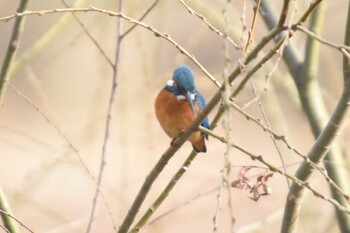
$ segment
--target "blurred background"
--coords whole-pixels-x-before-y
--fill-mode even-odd
[[[0,113],[0,182],[10,202],[14,215],[35,232],[84,232],[86,228],[96,187],[77,155],[53,125],[58,127],[79,152],[81,158],[93,175],[97,177],[100,165],[109,98],[111,89],[113,69],[73,17],[63,20],[64,14],[50,14],[27,17],[17,57],[23,59],[12,72],[11,83],[45,114],[49,121],[10,86],[7,91],[5,101]],[[162,130],[155,117],[154,110],[154,99],[178,65],[185,64],[191,67],[195,75],[198,88],[208,101],[218,89],[192,62],[178,51],[173,45],[143,28],[136,27],[122,42],[118,78],[118,84],[114,106],[102,186],[102,190],[112,214],[112,219],[100,196],[92,232],[114,232],[113,226],[119,226],[145,178],[171,141]],[[177,209],[146,226],[141,232],[212,232],[217,203],[217,189],[220,185],[226,145],[210,137],[207,143],[208,153],[199,155],[164,203],[154,215],[153,219],[173,209]],[[143,21],[162,32],[166,32],[179,44],[195,56],[202,65],[218,80],[222,83],[225,66],[224,39],[211,30],[198,18],[188,13],[187,9],[177,1],[161,0]],[[285,135],[293,146],[306,154],[314,141],[308,122],[300,106],[295,87],[282,61],[272,76],[268,90],[261,98],[272,128],[280,134]],[[279,232],[284,205],[288,188],[285,177],[276,174],[268,181],[273,193],[253,202],[247,190],[230,189],[235,220],[234,230],[242,230],[256,222],[264,222],[258,232]],[[226,31],[239,44],[245,44],[247,30],[243,31],[242,16],[246,21],[246,25],[250,27],[253,6],[251,1],[194,1],[185,1],[221,31]],[[254,153],[264,155],[265,159],[277,166],[282,166],[271,136],[232,108],[230,112],[231,140]],[[342,57],[340,52],[322,45],[319,72],[319,79],[328,109],[332,112],[341,93],[342,81]],[[307,192],[303,207],[300,232],[337,232],[333,206]],[[117,18],[94,12],[76,14],[110,59],[114,62],[117,37]],[[348,1],[340,0],[328,4],[322,37],[339,44],[343,43]],[[159,177],[139,213],[145,211],[167,184],[192,149],[190,143],[186,143],[171,160]],[[235,101],[254,117],[263,119],[257,100],[246,106],[255,96],[249,83]],[[231,149],[229,154],[232,167],[230,179],[234,180],[242,166],[252,165],[263,166],[235,149]],[[124,11],[126,15],[138,19],[154,1],[125,0]],[[0,62],[4,59],[14,21],[0,22]],[[230,217],[227,205],[227,193],[225,189],[222,196],[222,210],[219,221],[219,232],[230,232]],[[293,174],[302,160],[278,142],[289,173]],[[29,10],[65,8],[61,1],[34,0],[29,2]],[[265,85],[265,78],[276,61],[276,57],[253,76],[260,93]],[[94,6],[118,12],[117,1],[80,1],[81,6]],[[0,17],[15,13],[19,1],[0,0]],[[327,184],[320,174],[315,174],[311,182],[325,195],[329,195]],[[242,53],[228,44],[231,70],[235,68]],[[345,152],[349,151],[349,122],[338,138]],[[259,15],[253,41],[258,43],[267,30]],[[298,33],[291,39],[303,55],[305,34]],[[296,20],[308,6],[309,1],[297,1]],[[259,174],[265,174],[265,169],[253,168],[247,175],[254,181]],[[221,120],[215,132],[220,135],[225,135]],[[223,10],[228,14],[229,26],[225,26]],[[122,21],[124,31],[133,25],[126,21]],[[275,0],[276,10],[280,9],[281,1]],[[71,7],[76,1],[66,0]],[[213,118],[217,110],[213,110],[209,118]],[[53,33],[50,39],[46,32]],[[345,168],[349,164],[339,164]]]

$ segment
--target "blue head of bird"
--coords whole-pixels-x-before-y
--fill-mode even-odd
[[[190,68],[184,65],[179,67],[175,70],[173,75],[173,79],[176,85],[177,91],[178,89],[179,94],[185,96],[193,112],[194,112],[193,99],[193,93],[194,93],[196,89],[194,81],[194,76]]]

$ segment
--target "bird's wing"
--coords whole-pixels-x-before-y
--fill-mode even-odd
[[[203,96],[197,91],[196,92],[196,97],[195,102],[198,103],[199,106],[201,111],[203,110],[206,105],[206,102]],[[210,120],[206,117],[201,124],[204,127],[208,129],[210,128],[209,121]],[[208,140],[208,135],[205,134],[205,136]]]

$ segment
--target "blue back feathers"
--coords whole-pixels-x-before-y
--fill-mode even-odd
[[[191,70],[188,66],[182,65],[175,69],[173,76],[173,80],[176,84],[176,88],[175,86],[166,86],[165,88],[177,96],[180,95],[185,95],[188,91],[195,95],[194,104],[196,104],[200,107],[201,111],[203,110],[206,105],[206,102],[204,98],[197,89],[195,85],[194,78],[194,76]],[[209,129],[209,122],[208,118],[205,118],[201,125],[204,127]],[[208,135],[205,134],[205,136],[208,140]]]

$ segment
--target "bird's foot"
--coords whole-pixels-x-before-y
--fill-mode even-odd
[[[176,148],[175,143],[174,145],[174,141],[178,138],[176,137],[172,139],[170,143],[170,146],[174,148]]]
[[[170,146],[176,148],[177,148],[179,147],[174,144],[176,143],[174,143],[177,138],[180,137],[181,133],[182,135],[185,130],[183,129],[177,137],[173,138],[171,142],[170,141]]]

